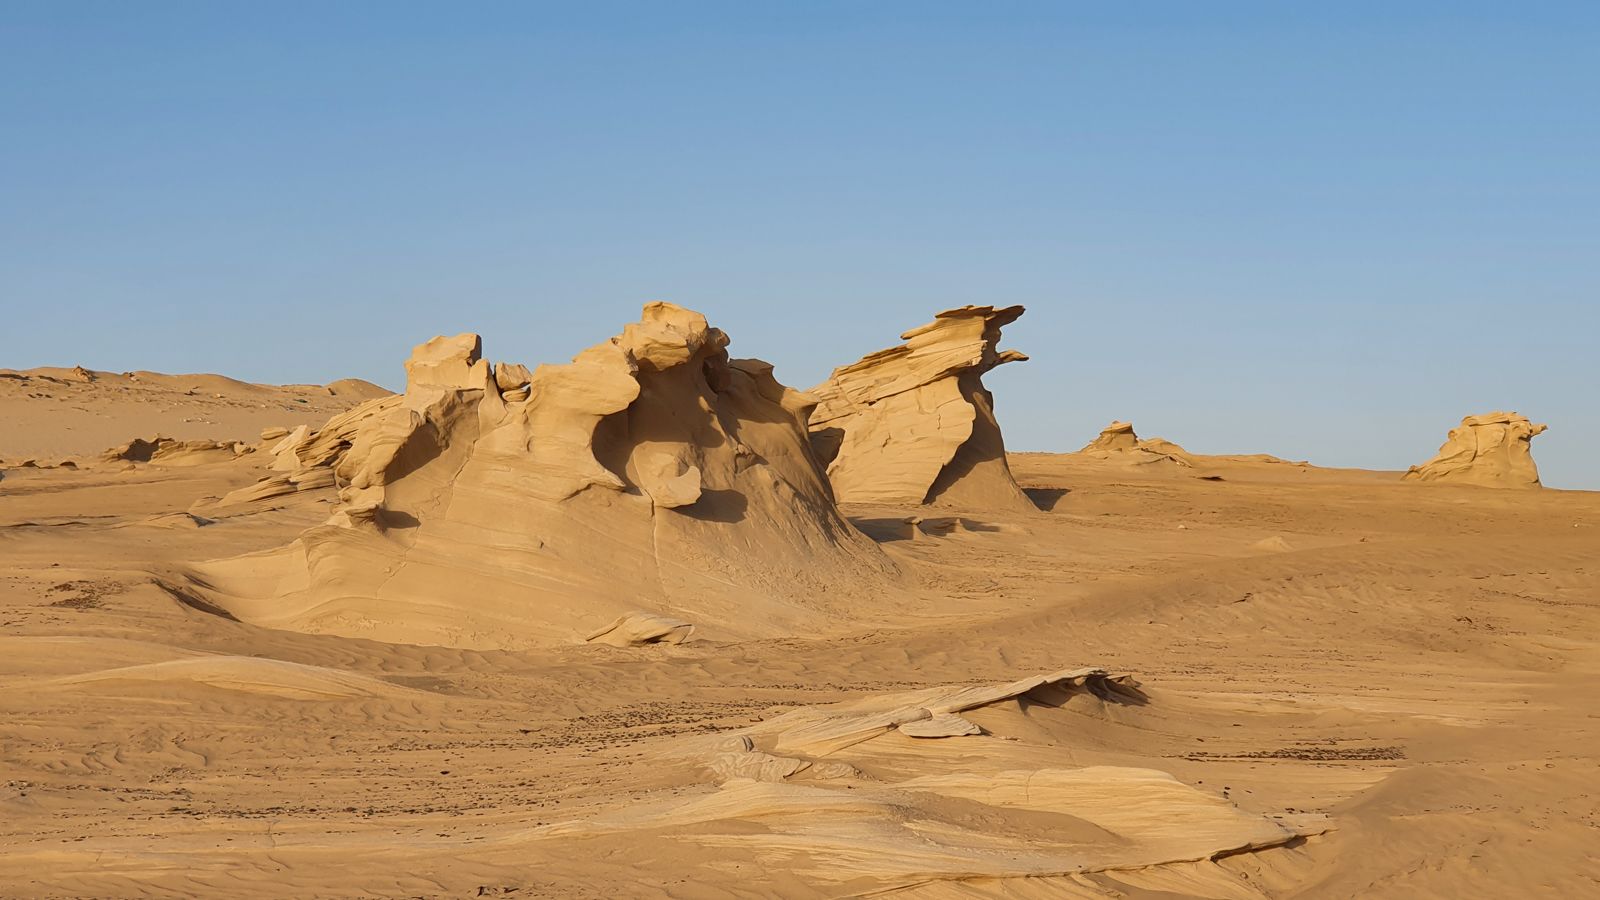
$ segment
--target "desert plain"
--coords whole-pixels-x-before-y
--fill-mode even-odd
[[[956,309],[802,391],[690,310],[654,303],[620,334],[559,365],[494,364],[474,334],[420,342],[406,365],[403,395],[362,382],[271,387],[224,378],[63,368],[0,372],[0,889],[4,897],[794,897],[1014,898],[1567,897],[1600,896],[1600,493],[1540,488],[1528,446],[1542,428],[1512,413],[1472,411],[1435,458],[1411,473],[1340,469],[1262,455],[1202,456],[1120,424],[1082,423],[1087,447],[1008,453],[1005,398],[990,396],[980,376],[1025,356],[999,347],[1002,326],[1027,343],[1020,307]]]

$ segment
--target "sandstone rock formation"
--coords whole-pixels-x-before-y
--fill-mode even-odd
[[[842,518],[805,430],[813,398],[780,385],[765,362],[728,358],[728,338],[697,313],[665,303],[651,303],[638,323],[562,365],[491,367],[475,335],[435,339],[417,347],[409,363],[406,394],[362,406],[291,446],[299,465],[330,468],[341,498],[328,523],[309,529],[288,550],[208,564],[201,579],[216,605],[257,624],[394,641],[469,647],[514,647],[581,639],[641,608],[677,616],[716,636],[792,634],[843,619],[863,590],[881,589],[896,570],[879,548]]]
[[[1139,439],[1131,422],[1113,421],[1092,441],[1080,450],[1080,454],[1094,458],[1132,465],[1163,464],[1192,467],[1194,463],[1192,456],[1179,445],[1161,438]]]
[[[1526,417],[1516,413],[1496,411],[1482,415],[1465,417],[1458,428],[1452,429],[1436,456],[1419,466],[1413,466],[1403,477],[1407,480],[1426,482],[1436,481],[1506,488],[1536,488],[1541,486],[1536,465],[1531,454],[1531,438],[1547,430],[1547,425],[1531,423]]]
[[[219,505],[226,506],[273,498],[298,492],[336,486],[335,469],[343,460],[361,428],[400,406],[403,401],[403,395],[389,395],[367,401],[332,418],[318,430],[302,424],[291,431],[281,428],[269,428],[262,432],[263,440],[275,442],[265,452],[272,457],[270,472],[256,483],[233,491],[222,498]]]
[[[1010,473],[991,395],[982,385],[982,375],[999,364],[1028,359],[1022,352],[998,350],[1001,329],[1023,314],[1023,307],[970,306],[939,312],[933,322],[902,334],[903,344],[873,353],[855,363],[836,369],[828,381],[811,390],[819,401],[810,421],[813,445],[826,463],[835,492],[841,501],[905,504],[940,503],[957,506],[1034,510]]]
[[[108,449],[99,455],[99,463],[132,462],[174,466],[189,466],[230,460],[254,450],[250,445],[233,442],[202,440],[184,441],[158,436],[150,440],[136,438],[124,444]]]
[[[809,890],[829,895],[903,892],[915,897],[1127,897],[1127,892],[1095,890],[1086,882],[1046,882],[1014,890],[1000,879],[1099,871],[1213,859],[1242,849],[1280,846],[1327,829],[1322,816],[1267,816],[1235,807],[1224,793],[1185,784],[1163,770],[1108,764],[1065,768],[1062,747],[1080,745],[1099,719],[1121,718],[1149,701],[1131,678],[1087,668],[1036,676],[1007,684],[938,686],[916,691],[872,695],[827,707],[803,707],[732,733],[687,738],[673,749],[685,763],[697,762],[717,787],[661,792],[601,812],[539,825],[533,832],[545,839],[625,840],[644,833],[689,833],[717,848],[754,847],[758,856],[799,860]],[[1245,897],[1230,881],[1214,891],[1185,887],[1185,895]],[[1159,889],[1141,895],[1176,895]]]

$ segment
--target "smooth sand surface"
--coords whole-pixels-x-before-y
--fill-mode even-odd
[[[1600,493],[1405,484],[1398,473],[1334,470],[1264,458],[1191,456],[1192,466],[1136,465],[1078,454],[1011,453],[1008,464],[1035,508],[1024,511],[844,504],[843,513],[901,573],[892,591],[864,588],[825,629],[745,638],[738,623],[618,618],[613,597],[570,638],[517,649],[451,648],[280,628],[212,603],[195,563],[277,551],[326,520],[338,499],[331,484],[238,504],[218,500],[270,474],[271,454],[190,465],[130,463],[0,470],[0,895],[11,897],[842,897],[1583,897],[1600,890],[1600,790]],[[88,454],[138,435],[243,440],[271,426],[315,425],[367,396],[333,397],[297,419],[279,388],[147,389],[110,377],[0,394],[6,428],[0,458]],[[674,640],[617,647],[582,639],[589,633],[670,634]]]

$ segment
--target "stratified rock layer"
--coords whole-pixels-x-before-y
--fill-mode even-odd
[[[982,385],[981,376],[999,364],[1028,359],[1022,352],[998,350],[1001,329],[1024,313],[1023,307],[969,306],[940,312],[932,323],[902,334],[903,344],[870,354],[856,363],[836,369],[828,381],[811,390],[819,402],[810,422],[813,445],[828,464],[828,475],[840,501],[878,503],[941,503],[953,506],[1034,509],[1011,475],[990,392]]]
[[[1179,445],[1161,438],[1139,439],[1131,422],[1113,421],[1092,441],[1079,451],[1083,456],[1131,465],[1161,464],[1192,467],[1194,463],[1192,456]]]
[[[253,450],[251,446],[239,443],[205,440],[184,441],[158,436],[149,440],[136,438],[124,444],[108,449],[101,454],[98,461],[102,463],[120,463],[131,462],[173,466],[189,466],[230,460]]]
[[[895,569],[882,552],[841,517],[805,429],[813,398],[780,385],[765,362],[728,359],[727,337],[696,312],[655,302],[622,334],[583,352],[567,365],[490,366],[475,335],[432,339],[412,353],[405,395],[363,406],[312,435],[289,436],[278,454],[292,454],[294,472],[331,462],[340,500],[327,524],[309,529],[286,551],[209,564],[203,574],[217,604],[242,619],[271,626],[403,642],[486,648],[581,640],[606,624],[641,610],[681,617],[715,636],[797,634],[845,619],[862,592],[882,586]]]
[[[1547,430],[1547,425],[1531,423],[1526,417],[1516,413],[1497,411],[1482,415],[1464,417],[1460,426],[1450,431],[1447,440],[1434,457],[1421,465],[1412,467],[1403,477],[1408,480],[1427,482],[1435,481],[1505,488],[1536,488],[1541,486],[1536,465],[1531,454],[1531,438]]]
[[[370,400],[332,418],[316,431],[303,424],[292,431],[280,428],[268,429],[262,433],[266,449],[272,459],[268,473],[254,484],[233,491],[221,498],[219,505],[226,506],[270,499],[298,492],[336,486],[335,470],[341,464],[362,428],[404,405],[404,395],[391,395]]]

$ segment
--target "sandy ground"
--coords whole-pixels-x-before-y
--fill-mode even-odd
[[[1131,897],[1571,897],[1600,895],[1600,690],[1600,494],[1402,485],[1397,475],[1255,460],[1213,460],[1196,470],[1122,466],[1068,455],[1016,454],[1010,464],[1039,511],[998,516],[972,510],[908,533],[905,508],[850,506],[845,512],[905,570],[927,609],[839,636],[618,648],[577,644],[514,652],[443,649],[274,630],[238,622],[183,592],[178,574],[188,563],[281,546],[327,515],[333,492],[311,491],[220,511],[210,501],[263,475],[264,453],[212,465],[0,470],[0,894],[8,897],[257,896],[290,897]],[[173,386],[123,409],[114,395],[61,378],[22,390],[0,377],[1,458],[86,453],[140,435],[244,439],[265,426],[315,422],[361,398]],[[984,733],[928,740],[894,732],[819,757],[811,769],[775,783],[717,776],[728,740],[804,744],[785,722],[1082,666],[1133,677],[1138,689],[1004,700],[961,713]]]
[[[0,369],[0,460],[13,464],[32,458],[43,465],[87,456],[135,438],[169,437],[182,440],[255,441],[264,427],[318,426],[332,415],[389,391],[365,381],[350,378],[327,385],[257,385],[213,374],[171,375],[144,371],[123,373],[48,367],[28,370]]]

